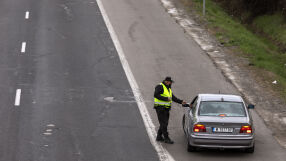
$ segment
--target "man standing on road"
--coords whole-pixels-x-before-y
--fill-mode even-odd
[[[157,134],[156,141],[164,141],[165,143],[172,144],[174,143],[169,137],[167,129],[168,125],[169,117],[169,112],[171,108],[171,105],[172,101],[173,101],[180,104],[186,104],[186,102],[180,99],[179,99],[172,93],[171,86],[174,81],[170,78],[172,77],[166,77],[164,81],[155,87],[154,98],[154,107],[156,110],[156,111],[160,126]]]

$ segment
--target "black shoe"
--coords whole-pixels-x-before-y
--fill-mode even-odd
[[[174,140],[173,142],[170,138],[166,138],[164,141],[165,143],[170,144],[174,144]]]
[[[158,135],[156,138],[156,141],[164,141],[164,138],[162,136]]]

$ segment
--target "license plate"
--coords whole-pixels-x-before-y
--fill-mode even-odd
[[[224,133],[232,133],[233,132],[233,128],[225,128],[217,127],[213,127],[213,132]]]

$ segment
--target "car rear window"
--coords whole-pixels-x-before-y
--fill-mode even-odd
[[[200,103],[199,114],[201,116],[217,116],[234,117],[244,117],[246,116],[246,112],[243,103],[239,102],[217,102],[205,101]]]

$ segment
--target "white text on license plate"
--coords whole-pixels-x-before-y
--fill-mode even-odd
[[[228,133],[232,133],[233,132],[233,128],[225,128],[217,127],[213,127],[213,132],[217,132]]]

